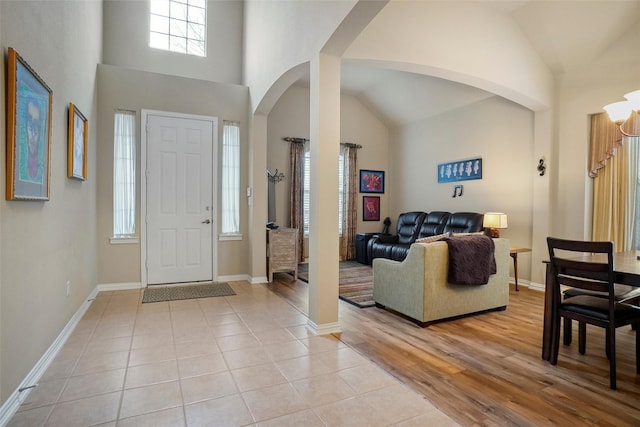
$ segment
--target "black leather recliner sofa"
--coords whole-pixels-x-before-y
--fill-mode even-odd
[[[417,239],[447,233],[463,233],[478,232],[483,230],[483,214],[471,212],[461,212],[453,213],[441,211],[436,211],[428,213],[417,211],[399,214],[396,228],[396,235],[376,235],[369,240],[367,248],[367,255],[370,263],[375,258],[385,258],[400,261],[405,259],[410,247]]]

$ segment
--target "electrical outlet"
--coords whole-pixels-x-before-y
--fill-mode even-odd
[[[71,282],[68,280],[66,283],[66,296],[68,297],[70,295],[71,289]]]

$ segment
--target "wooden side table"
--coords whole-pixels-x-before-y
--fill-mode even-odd
[[[517,260],[518,254],[520,253],[531,252],[531,248],[519,247],[510,247],[510,256],[513,258],[514,266],[515,290],[519,292],[518,285]]]
[[[268,278],[269,282],[273,282],[273,272],[293,272],[295,281],[297,278],[298,259],[297,236],[298,230],[291,228],[281,228],[277,229],[271,229],[267,230],[267,256]]]

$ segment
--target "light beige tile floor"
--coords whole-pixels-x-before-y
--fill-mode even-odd
[[[190,426],[452,426],[456,424],[422,397],[415,393],[333,336],[314,336],[306,329],[307,317],[262,285],[251,285],[246,282],[232,282],[236,296],[168,302],[141,304],[142,290],[100,292],[87,312],[43,376],[10,422],[8,426]]]

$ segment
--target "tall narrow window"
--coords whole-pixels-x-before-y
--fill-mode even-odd
[[[303,190],[303,216],[304,234],[308,235],[310,231],[309,225],[310,223],[310,152],[307,145],[304,155],[304,167]]]
[[[114,179],[113,184],[113,238],[125,238],[135,236],[136,230],[135,218],[136,214],[135,206],[136,200],[136,152],[135,129],[135,113],[127,111],[117,111],[114,117],[114,168],[113,173]]]
[[[310,152],[307,148],[305,152],[304,161],[304,182],[303,205],[303,215],[304,233],[309,234],[310,200]],[[341,151],[339,158],[338,171],[338,226],[339,234],[342,234],[342,226],[343,206],[344,198],[343,193],[344,171],[344,156]]]
[[[238,122],[224,121],[223,130],[222,153],[222,188],[221,211],[221,232],[224,234],[239,234],[239,220],[240,174],[240,128]]]
[[[342,235],[343,217],[344,207],[343,209],[344,201],[344,178],[345,158],[344,154],[341,149],[339,157],[338,172],[338,227],[339,235]]]
[[[206,0],[150,0],[150,47],[199,56],[206,56]]]

